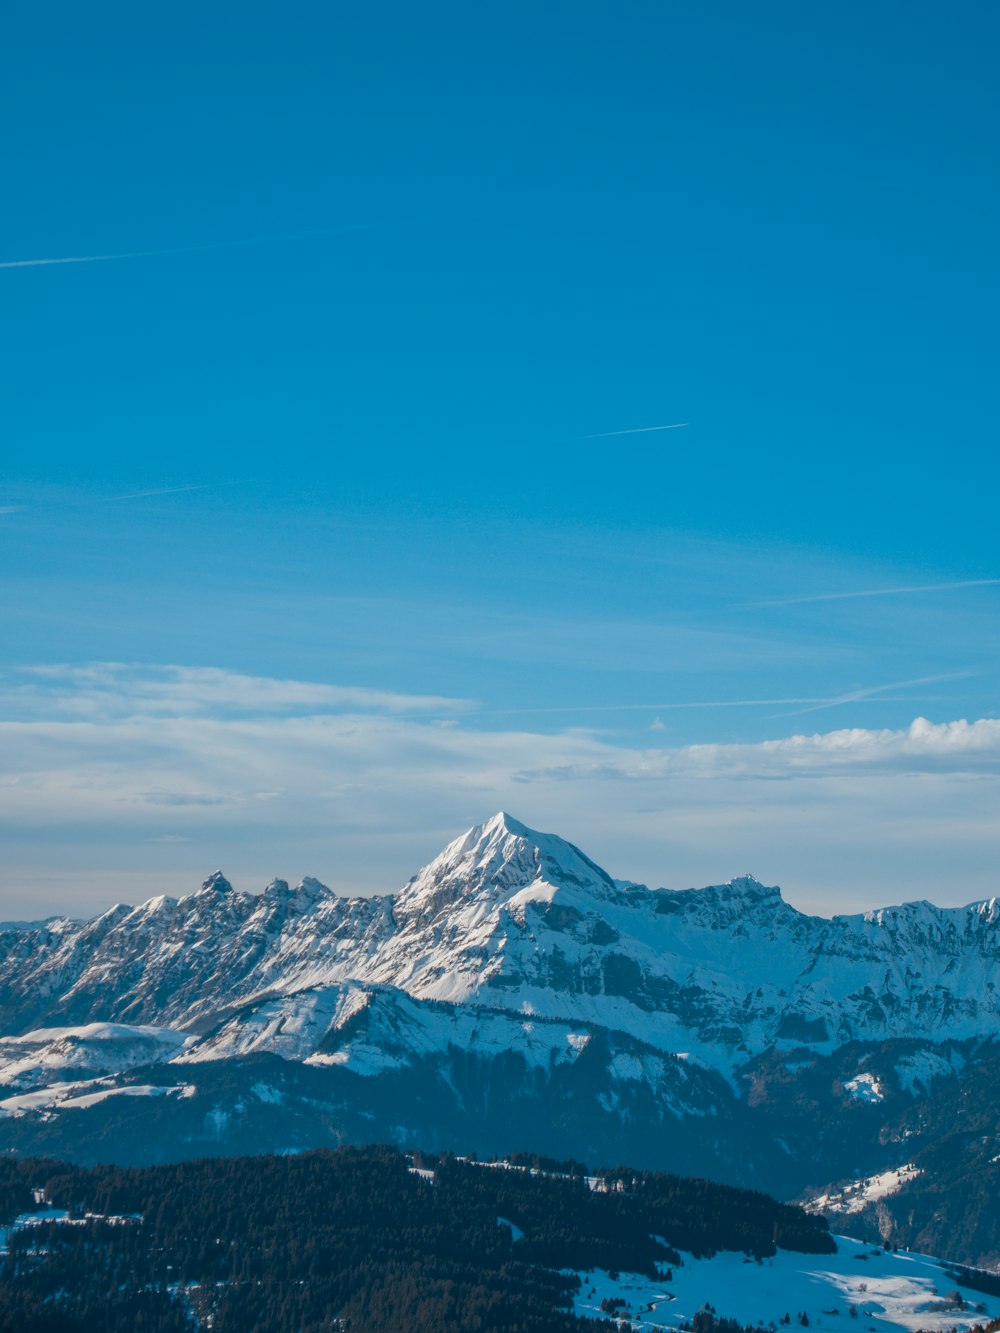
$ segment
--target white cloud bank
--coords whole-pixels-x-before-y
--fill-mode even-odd
[[[245,675],[218,669],[97,664],[85,667],[37,667],[0,682],[0,828],[8,850],[0,875],[0,917],[34,916],[48,910],[97,911],[118,897],[135,900],[157,891],[186,892],[219,863],[243,887],[260,887],[270,876],[312,873],[344,891],[391,891],[455,833],[501,808],[576,841],[615,875],[676,887],[719,881],[746,870],[783,887],[796,906],[834,913],[916,896],[956,904],[1000,890],[995,816],[1000,795],[1000,719],[934,723],[920,717],[901,730],[845,729],[787,736],[754,744],[670,746],[661,732],[633,747],[594,730],[483,730],[470,724],[467,701]]]

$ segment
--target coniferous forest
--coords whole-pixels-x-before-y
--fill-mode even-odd
[[[67,1216],[10,1228],[0,1278],[0,1330],[9,1333],[186,1333],[198,1326],[220,1333],[313,1333],[335,1329],[361,1333],[458,1329],[488,1333],[556,1333],[618,1327],[610,1322],[580,1320],[570,1312],[577,1278],[559,1270],[624,1269],[655,1275],[679,1261],[678,1248],[705,1256],[727,1248],[763,1257],[781,1247],[819,1254],[835,1248],[824,1221],[766,1196],[691,1179],[620,1169],[600,1173],[603,1188],[593,1190],[577,1164],[542,1163],[548,1170],[494,1168],[454,1158],[411,1160],[392,1148],[375,1146],[288,1156],[202,1160],[149,1168],[79,1167],[45,1160],[0,1161],[0,1220],[8,1227],[19,1214],[59,1208]],[[552,1166],[571,1167],[568,1174],[552,1174]]]

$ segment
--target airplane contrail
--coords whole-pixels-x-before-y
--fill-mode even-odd
[[[195,484],[169,488],[155,489],[104,497],[104,502],[109,502],[176,494],[185,492],[198,491],[210,488],[210,483]]]
[[[297,232],[218,241],[193,245],[125,252],[102,253],[93,255],[48,257],[17,260],[0,261],[0,269],[6,269],[60,265],[95,263],[140,258],[187,254],[319,237],[379,227],[388,224],[374,223],[357,223]]]
[[[108,496],[98,497],[78,502],[74,505],[70,503],[43,505],[44,509],[60,509],[75,508],[81,505],[85,508],[94,505],[152,497],[166,496],[210,489],[214,487],[239,484],[235,482],[211,483],[190,484],[176,487],[150,489]],[[22,505],[2,505],[0,509],[0,516],[25,511],[29,506]]]
[[[980,673],[970,670],[961,670],[899,681],[873,687],[855,689],[827,699],[812,702],[809,706],[800,708],[792,712],[776,714],[775,717],[797,716],[806,713],[823,710],[852,703],[870,703],[898,702],[904,700],[907,696],[892,696],[885,698],[888,692],[911,687],[972,678]]]
[[[902,697],[886,699],[878,697],[888,692],[907,687],[968,678],[976,673],[967,670],[923,677],[853,690],[834,695],[795,697],[727,699],[598,705],[588,705],[496,709],[484,710],[494,714],[524,714],[645,712],[653,711],[784,706],[792,705],[801,706],[801,713],[856,703],[878,703],[903,701]],[[795,712],[775,716],[796,716]]]
[[[0,268],[5,269],[57,265],[91,263],[122,259],[142,257],[148,255],[159,254],[178,253],[174,250],[159,251],[125,252],[119,253],[72,257],[58,257],[8,261],[0,261]]]
[[[897,595],[902,595],[954,590],[977,587],[1000,585],[1000,577],[933,584],[902,586],[842,592],[811,594],[782,599],[764,601],[754,604],[761,607],[794,605],[809,603]]]
[[[656,432],[689,427],[689,423],[674,423],[666,425],[659,425],[583,435],[572,438],[579,440],[605,438],[642,433]]]

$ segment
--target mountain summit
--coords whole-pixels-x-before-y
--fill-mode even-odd
[[[397,920],[415,914],[435,913],[455,903],[476,901],[507,902],[523,890],[551,894],[560,888],[574,887],[599,898],[615,891],[614,881],[575,846],[554,835],[538,833],[502,811],[485,823],[474,827],[448,845],[430,864],[422,869],[397,896]]]

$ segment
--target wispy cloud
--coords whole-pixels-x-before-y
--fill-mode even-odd
[[[234,238],[192,245],[93,254],[78,256],[59,256],[0,261],[0,269],[32,268],[46,266],[88,264],[156,257],[192,254],[237,248],[259,246],[381,228],[390,224],[380,223],[357,223],[247,238]]]
[[[174,249],[114,253],[83,256],[51,257],[9,261],[0,261],[0,269],[31,268],[45,266],[95,263],[178,253],[184,252]]]
[[[572,438],[579,440],[607,438],[644,433],[658,432],[689,427],[690,423],[674,423],[596,433],[577,436]]]
[[[79,666],[59,664],[24,667],[21,680],[0,683],[0,708],[16,709],[24,716],[57,716],[108,721],[122,717],[222,717],[243,714],[261,717],[311,713],[427,713],[451,715],[471,708],[470,701],[435,695],[421,695],[362,687],[255,676],[223,669],[102,662]]]
[[[39,505],[28,506],[24,504],[0,506],[0,516],[23,512],[31,508],[36,511],[52,509],[62,511],[85,509],[95,505],[196,492],[211,489],[215,486],[228,486],[238,484],[233,482],[222,482],[218,483],[200,483],[169,487],[153,488],[107,496],[89,497],[73,501],[45,502]]]
[[[801,604],[866,598],[921,594],[1000,585],[1000,578],[989,578],[928,584],[884,587],[880,588],[848,591],[808,594],[794,597],[761,601],[753,604],[760,607],[780,607]]]
[[[162,496],[205,490],[210,488],[210,483],[204,483],[157,489],[150,489],[105,497],[103,502],[111,502]]]
[[[896,690],[974,677],[978,673],[968,670],[944,673],[865,687],[858,687],[832,695],[713,699],[709,700],[661,701],[631,703],[542,707],[513,710],[496,710],[498,714],[552,715],[675,711],[795,706],[805,712],[857,703],[884,703]],[[907,697],[910,702],[919,701],[919,697]],[[797,713],[777,715],[792,716]]]

